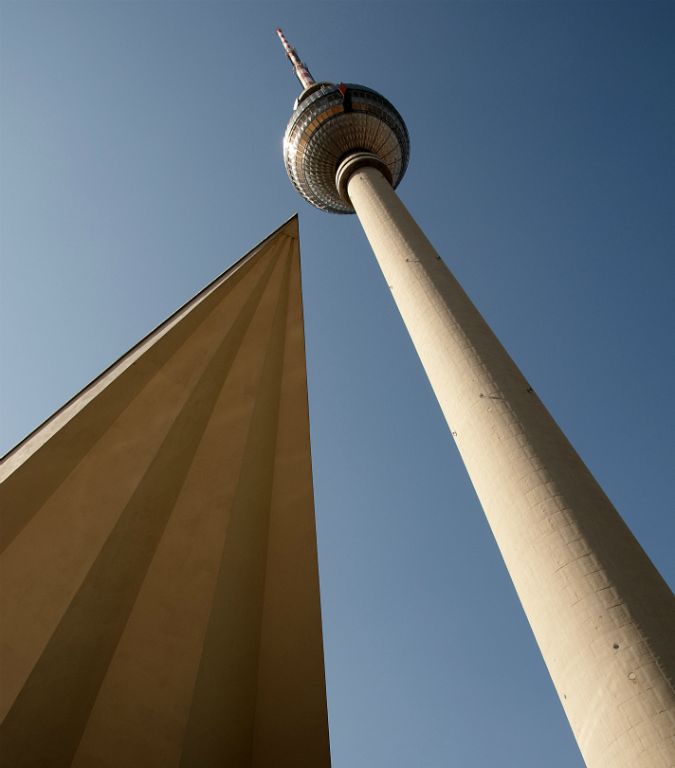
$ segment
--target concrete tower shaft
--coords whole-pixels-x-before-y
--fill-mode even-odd
[[[672,768],[675,764],[675,606],[672,593],[578,455],[393,190],[403,174],[394,175],[381,152],[344,132],[341,156],[335,157],[322,127],[329,124],[327,110],[307,121],[296,142],[285,141],[285,159],[290,178],[303,196],[318,207],[339,212],[356,211],[439,402],[496,539],[588,768]],[[295,133],[309,89],[302,93],[287,131],[287,139]],[[404,171],[408,153],[407,130],[399,143]],[[332,120],[342,119],[339,104]],[[312,153],[303,150],[311,140]]]
[[[588,768],[669,768],[675,764],[675,694],[671,685],[675,663],[675,610],[672,593],[567,439],[382,174],[375,168],[361,167],[348,180],[348,194],[382,270],[444,414],[506,564]]]

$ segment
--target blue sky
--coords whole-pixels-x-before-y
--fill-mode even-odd
[[[147,332],[295,211],[300,213],[312,434],[332,751],[335,768],[581,767],[582,761],[489,530],[437,405],[356,219],[314,211],[296,195],[282,168],[281,139],[298,87],[273,30],[280,24],[317,78],[367,83],[391,99],[407,121],[412,143],[410,168],[398,192],[514,357],[666,578],[675,583],[674,449],[675,181],[672,141],[675,134],[675,6],[671,3],[465,2],[461,3],[29,2],[4,2],[0,7],[0,452],[5,452]]]

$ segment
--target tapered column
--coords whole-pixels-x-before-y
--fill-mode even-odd
[[[365,166],[353,172],[347,183],[348,196],[360,220],[434,390],[494,534],[588,768],[671,768],[675,763],[675,696],[672,685],[675,647],[675,608],[672,593],[553,419],[378,169]]]

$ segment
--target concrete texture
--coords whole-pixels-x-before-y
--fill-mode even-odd
[[[370,166],[356,171],[348,180],[348,195],[360,220],[434,390],[498,544],[588,768],[672,768],[675,764],[675,695],[672,684],[675,661],[675,607],[672,593],[539,399],[380,172]]]
[[[0,765],[10,768],[156,766],[258,768],[330,765],[309,437],[297,219],[292,218],[102,375],[4,459],[0,471],[0,569],[2,580],[0,668]]]

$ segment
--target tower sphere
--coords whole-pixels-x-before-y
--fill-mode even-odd
[[[339,165],[356,154],[369,159],[370,164],[376,163],[396,187],[404,175],[409,157],[409,136],[404,121],[393,105],[379,93],[363,85],[321,82],[313,83],[302,92],[297,101],[284,136],[284,159],[288,176],[300,194],[309,202],[320,209],[336,213],[352,213],[354,209],[345,193],[341,194],[336,183],[336,176]]]

